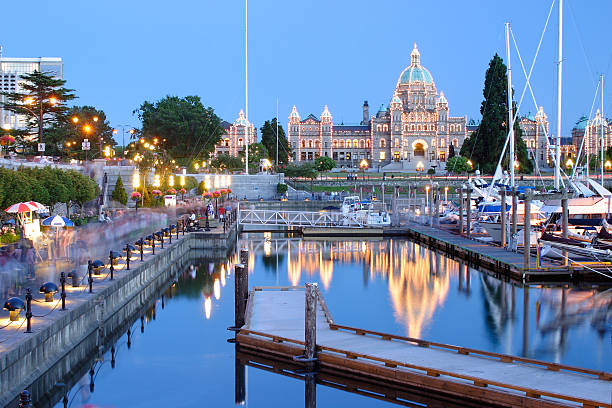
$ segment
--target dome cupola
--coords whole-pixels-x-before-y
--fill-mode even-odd
[[[421,83],[427,85],[433,85],[433,80],[432,76],[429,71],[425,68],[421,66],[420,61],[420,53],[415,42],[413,51],[411,53],[411,65],[404,70],[400,76],[398,84],[404,84]]]

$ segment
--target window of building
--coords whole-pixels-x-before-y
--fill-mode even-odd
[[[360,139],[359,143],[359,147],[361,148],[365,148],[365,141],[364,139]]]
[[[458,146],[458,139],[456,138],[454,138],[452,142],[453,145],[456,149]]]
[[[388,125],[384,124],[386,125],[383,125],[383,131],[388,132],[389,128]]]
[[[381,139],[380,142],[380,148],[384,148],[386,147],[386,143],[385,139]]]
[[[301,161],[305,161],[306,159],[306,152],[301,152],[300,159]]]
[[[345,144],[344,139],[340,139],[339,142],[339,146],[340,148],[344,148],[345,146]]]
[[[382,129],[382,127],[379,123],[376,127],[377,132],[380,132]]]
[[[350,139],[346,139],[346,140],[345,144],[346,148],[351,148],[351,141]]]
[[[399,138],[396,138],[395,141],[395,147],[398,148],[399,148]]]
[[[306,142],[303,138],[303,140],[301,140],[301,147],[304,148],[306,147]]]
[[[414,156],[424,156],[425,154],[425,152],[424,147],[422,143],[417,143],[414,148]]]
[[[415,124],[411,125],[411,131],[413,131],[414,133],[415,129],[415,125],[413,125]]]
[[[456,131],[455,130],[455,129],[454,125],[450,125],[449,127],[449,131],[452,132]]]
[[[379,152],[379,159],[380,161],[384,161],[385,159],[385,153],[386,152],[383,151]]]
[[[445,162],[445,152],[440,152],[440,161]]]
[[[530,142],[531,148],[535,148],[536,147],[536,143],[535,140],[532,139]]]
[[[238,146],[243,146],[243,140],[244,139],[240,138],[238,140]]]
[[[317,140],[315,142],[315,146],[318,150],[320,147],[320,142],[321,141]]]
[[[358,141],[359,140],[355,139],[353,141],[352,147],[353,145],[353,148],[358,148]]]
[[[311,148],[313,147],[313,142],[314,141],[310,140],[308,142],[308,147]]]
[[[332,143],[332,147],[334,150],[337,146],[337,140],[333,140]]]
[[[370,141],[368,140],[366,140],[365,143],[366,148],[370,148]]]
[[[457,129],[456,127],[457,132],[460,132],[461,130],[461,125],[457,125]]]
[[[445,140],[444,138],[440,138],[439,146],[442,148],[446,147],[445,146]]]
[[[338,160],[338,152],[335,152],[335,150],[332,154],[333,161],[334,160]]]
[[[421,125],[417,125],[417,131],[421,131]]]
[[[345,155],[345,159],[347,160],[351,160],[351,154],[350,152],[346,152]]]

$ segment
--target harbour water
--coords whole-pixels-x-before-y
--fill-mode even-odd
[[[523,288],[466,266],[410,241],[400,240],[351,241],[305,240],[276,234],[252,233],[242,235],[238,248],[248,246],[250,250],[249,269],[249,286],[301,285],[307,282],[318,282],[336,323],[485,350],[610,371],[612,364],[610,329],[612,312],[612,292],[602,288]],[[223,262],[198,261],[184,272],[160,299],[144,313],[142,332],[139,319],[132,325],[129,350],[126,334],[119,338],[114,346],[114,365],[110,350],[99,358],[84,362],[91,369],[67,382],[76,384],[65,391],[67,407],[151,407],[232,406],[236,403],[235,347],[227,341],[233,334],[225,329],[233,324],[233,264],[238,260],[236,256]],[[303,406],[305,397],[304,381],[253,367],[246,367],[244,403],[249,406]],[[316,399],[319,406],[349,405],[355,407],[388,406],[392,403],[317,384]],[[55,406],[65,406],[61,399]]]

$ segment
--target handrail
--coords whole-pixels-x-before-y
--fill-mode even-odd
[[[379,337],[383,340],[399,340],[416,344],[422,347],[434,347],[442,349],[452,350],[464,355],[471,354],[497,358],[502,362],[507,363],[511,363],[518,362],[533,365],[542,366],[551,371],[558,371],[563,370],[596,376],[602,380],[612,381],[612,373],[554,363],[538,360],[491,352],[464,347],[429,341],[425,340],[379,332],[347,326],[335,324],[330,324],[330,329],[350,331],[360,335],[370,335]]]
[[[318,360],[325,360],[326,355],[320,352],[327,352],[345,355],[348,359],[357,359],[359,358],[385,364],[385,367],[394,368],[401,367],[425,372],[429,376],[437,377],[441,375],[473,382],[475,386],[485,387],[489,385],[502,388],[523,392],[529,397],[538,398],[542,396],[568,401],[581,403],[585,406],[595,406],[612,407],[612,405],[589,399],[584,399],[537,389],[523,387],[480,378],[417,365],[349,351],[330,347],[317,345],[317,349],[319,353]],[[303,346],[306,344],[302,341],[296,340],[247,329],[240,330],[240,335],[252,335],[271,339],[275,343],[281,343],[286,342]]]

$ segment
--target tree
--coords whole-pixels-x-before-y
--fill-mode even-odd
[[[296,177],[315,179],[318,175],[317,171],[312,163],[303,163],[305,164],[297,165],[291,164],[287,164],[283,170],[286,177],[291,178],[298,178]]]
[[[3,109],[16,114],[23,115],[27,118],[26,134],[33,135],[36,128],[37,137],[26,137],[21,133],[22,142],[45,142],[43,135],[43,129],[62,121],[66,116],[68,109],[64,104],[76,97],[71,89],[64,88],[65,80],[55,78],[51,75],[37,71],[31,73],[23,74],[19,83],[19,90],[15,92],[1,92],[5,98],[2,104]]]
[[[268,154],[268,159],[276,164],[276,166],[287,163],[291,152],[291,150],[283,128],[280,124],[278,127],[278,163],[276,163],[276,151],[277,141],[276,136],[277,122],[277,118],[274,118],[270,121],[265,121],[263,126],[260,128],[261,136],[261,142],[267,150]]]
[[[448,148],[449,152],[448,155],[448,159],[449,159],[456,156],[454,145],[451,143]]]
[[[329,171],[336,167],[336,163],[334,160],[327,156],[322,156],[315,159],[315,166],[318,171],[321,172]]]
[[[244,165],[241,159],[237,157],[226,154],[220,154],[211,160],[210,167],[211,167],[220,171],[227,170],[234,170],[243,169]]]
[[[476,131],[464,141],[460,154],[470,158],[484,173],[493,173],[495,169],[508,133],[507,69],[502,59],[496,53],[489,63],[489,67],[486,72],[485,81],[483,92],[484,99],[481,105],[480,111],[482,115],[482,119]],[[520,164],[520,170],[528,174],[533,170],[533,163],[529,160],[526,147],[522,137],[522,133],[517,120],[514,125],[515,153]],[[507,167],[510,161],[507,155],[501,163]],[[513,101],[513,111],[516,112],[516,107]]]
[[[455,156],[451,158],[446,162],[446,166],[445,168],[447,172],[452,173],[463,173],[467,171],[471,170],[471,166],[468,163],[468,158],[461,156]]]
[[[166,140],[164,146],[172,157],[203,157],[208,158],[208,153],[214,151],[214,147],[224,133],[221,123],[221,119],[216,115],[211,107],[205,108],[198,96],[189,96],[182,98],[174,96],[168,96],[154,103],[146,101],[135,111],[142,122],[142,136],[147,137],[162,137]]]
[[[116,182],[115,187],[112,193],[112,199],[124,205],[127,205],[128,198],[127,194],[123,185],[122,179],[120,174],[119,174]]]

